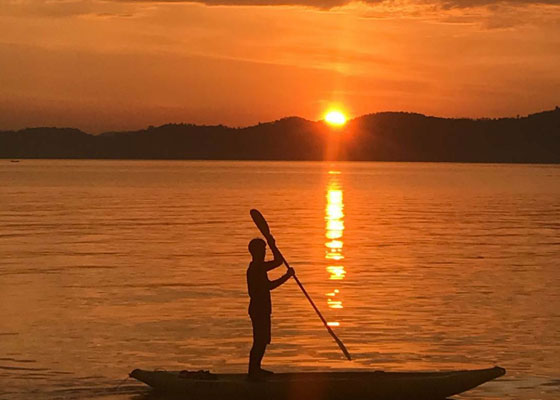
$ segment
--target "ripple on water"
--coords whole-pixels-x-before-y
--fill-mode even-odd
[[[334,167],[319,163],[60,161],[29,160],[17,174],[0,170],[6,180],[0,193],[0,277],[0,334],[1,340],[0,377],[5,399],[98,398],[132,399],[145,392],[143,386],[121,381],[132,368],[207,369],[224,372],[245,371],[251,336],[245,281],[247,240],[259,235],[248,215],[248,209],[258,207],[269,220],[279,245],[327,319],[340,323],[334,328],[356,360],[347,363],[296,286],[290,283],[274,292],[273,340],[264,363],[276,371],[341,369],[428,370],[476,368],[498,364],[508,369],[508,376],[460,398],[481,400],[502,399],[551,400],[558,398],[560,279],[556,262],[560,257],[560,167],[435,164],[343,163],[336,167],[340,174],[327,174]],[[337,180],[335,200],[343,200],[344,227],[338,271],[344,270],[343,279],[333,280],[325,254],[327,201],[333,175]],[[335,289],[342,308],[328,307]]]

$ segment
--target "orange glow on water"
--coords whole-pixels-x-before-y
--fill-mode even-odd
[[[337,309],[341,309],[343,308],[342,301],[336,300],[334,300],[328,299],[328,304],[329,308]]]
[[[330,252],[324,257],[329,260],[339,261],[345,258],[344,257],[342,254],[334,252]]]
[[[326,270],[330,273],[329,278],[331,280],[341,280],[345,278],[346,272],[343,266],[328,266]]]
[[[332,220],[328,219],[327,222],[327,232],[338,231],[342,232],[344,229],[344,224],[341,217],[341,219],[339,220]]]
[[[330,178],[327,187],[325,213],[326,229],[325,234],[326,240],[325,245],[326,251],[325,258],[327,262],[326,270],[329,275],[328,279],[331,281],[339,281],[344,279],[346,275],[346,271],[341,262],[344,258],[342,253],[344,244],[343,240],[344,230],[344,214],[343,191],[340,185],[338,175],[340,175],[340,171],[333,171],[329,171]],[[334,310],[340,310],[344,308],[339,289],[334,289],[330,292],[326,293],[328,308]],[[334,327],[340,326],[340,322],[336,321],[332,321],[327,324]]]
[[[339,249],[341,249],[343,245],[342,241],[338,240],[332,240],[330,241],[325,243],[326,247],[334,250]]]
[[[342,191],[340,190],[330,189],[327,196],[328,198],[327,210],[334,210],[340,213],[341,215],[342,211]]]
[[[328,231],[325,236],[326,236],[327,239],[337,239],[341,238],[343,234],[342,230],[330,230],[332,231]]]

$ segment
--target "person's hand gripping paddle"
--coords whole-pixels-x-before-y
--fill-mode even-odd
[[[351,361],[351,356],[343,343],[336,335],[327,322],[313,301],[296,275],[294,273],[293,277],[299,287],[321,320],[328,332],[332,337],[335,341],[347,359]],[[258,228],[263,235],[267,240],[271,237],[270,229],[267,222],[263,216],[259,211],[255,209],[251,209],[250,212],[251,217]],[[286,260],[282,254],[282,259],[287,268],[291,268]]]

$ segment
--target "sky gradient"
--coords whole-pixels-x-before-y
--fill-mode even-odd
[[[67,0],[0,0],[0,130],[39,126],[72,126],[91,132],[139,128],[171,122],[244,126],[292,115],[319,120],[327,108],[338,105],[351,116],[380,111],[410,111],[449,117],[490,117],[523,115],[560,105],[560,1],[421,0],[348,2],[344,1],[259,0],[186,2]]]

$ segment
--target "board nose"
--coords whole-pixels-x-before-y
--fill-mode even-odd
[[[502,376],[506,374],[506,369],[498,366],[495,366],[494,368],[496,371],[498,375],[496,376]]]

